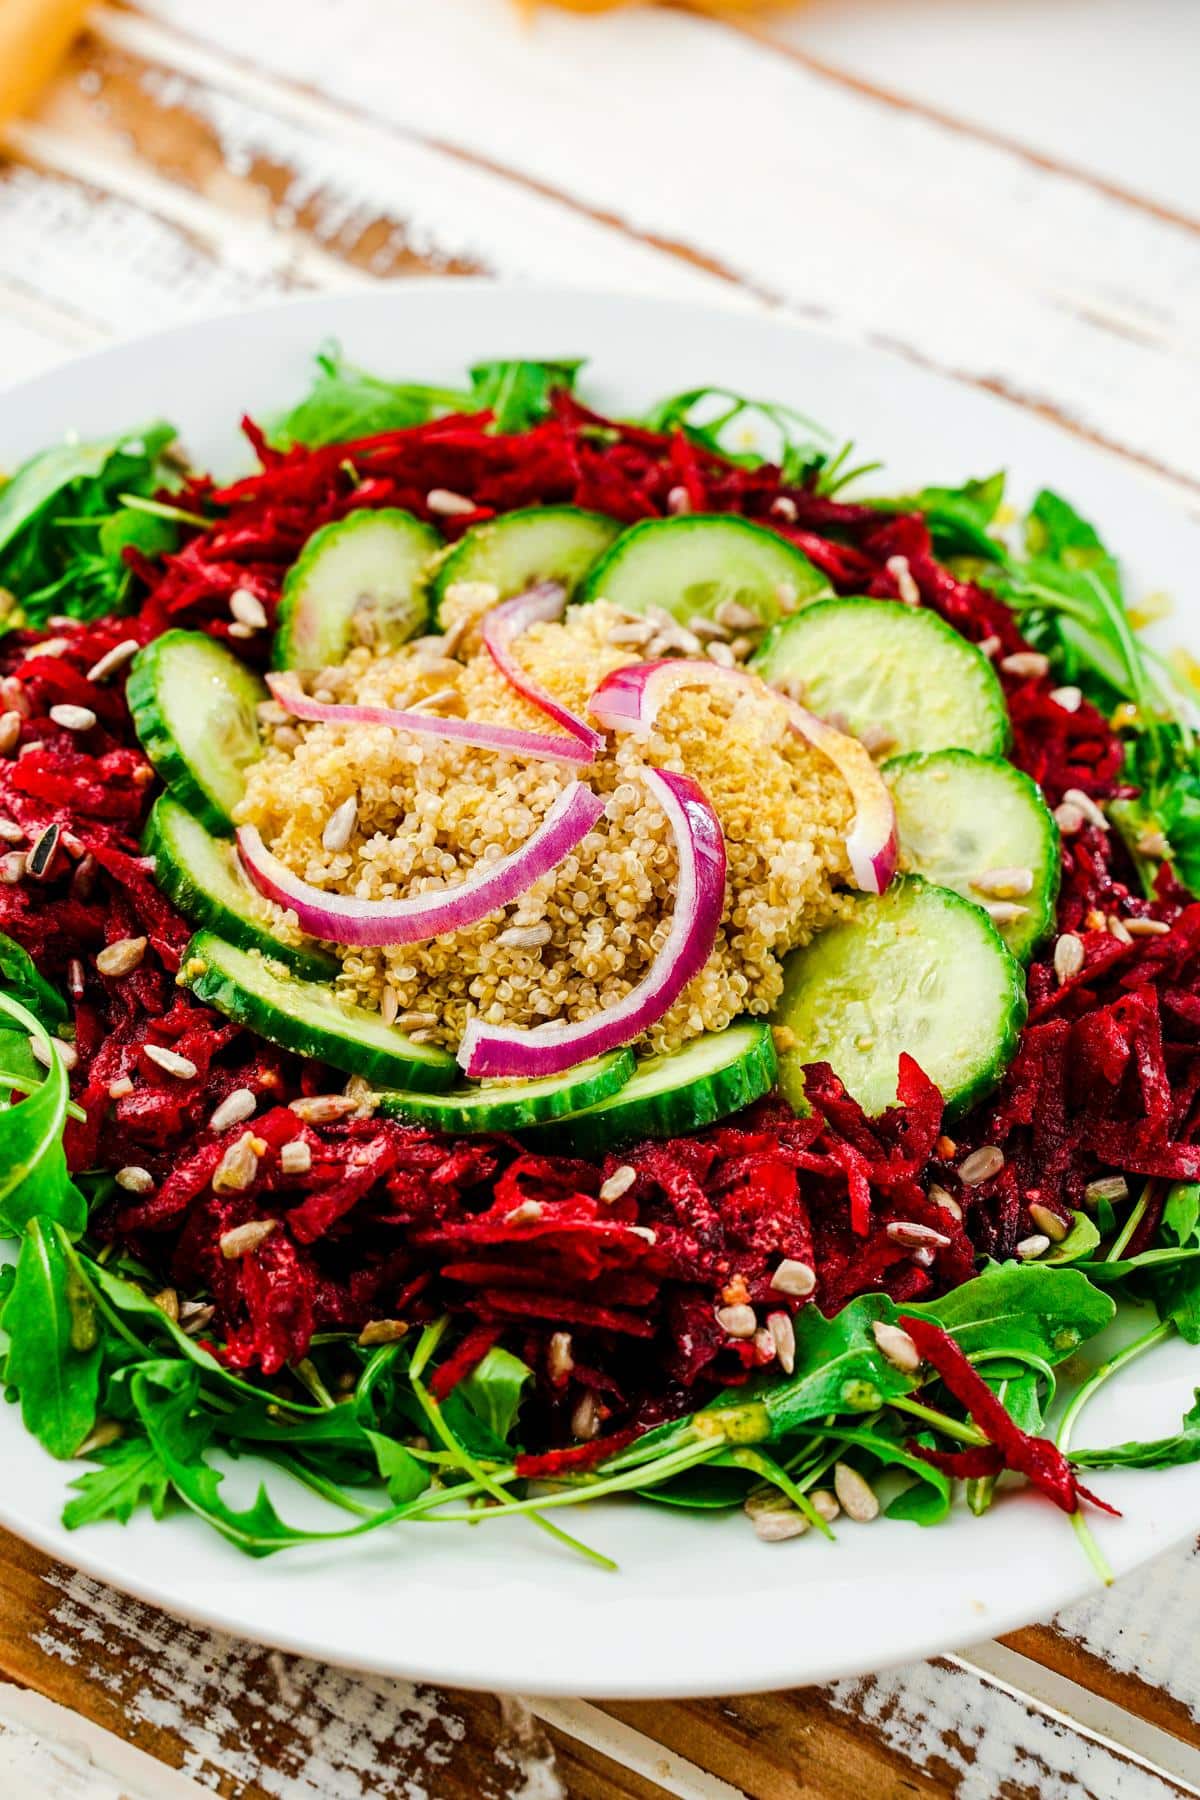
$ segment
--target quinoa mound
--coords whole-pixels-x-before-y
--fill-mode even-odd
[[[238,820],[257,826],[270,849],[296,874],[327,892],[382,901],[459,883],[477,864],[512,853],[535,831],[569,779],[584,779],[607,800],[605,818],[558,867],[533,885],[518,903],[458,932],[403,947],[341,948],[338,990],[344,1000],[378,1010],[431,1043],[456,1048],[470,1019],[525,1028],[553,1019],[582,1020],[616,1003],[646,975],[671,927],[677,860],[670,828],[640,776],[647,766],[687,773],[699,783],[720,818],[728,853],[726,904],[716,943],[706,966],[638,1047],[666,1052],[745,1013],[766,1015],[781,995],[783,956],[824,929],[838,908],[837,886],[849,875],[844,842],[853,815],[849,791],[833,766],[788,730],[784,706],[764,687],[756,694],[683,689],[667,699],[650,738],[611,737],[593,766],[526,760],[372,725],[302,724],[267,704],[267,754],[251,769]],[[423,709],[545,732],[556,729],[507,684],[464,615],[456,637],[421,640],[385,656],[361,646],[312,684],[320,700]],[[602,601],[569,609],[562,623],[536,625],[520,638],[517,652],[531,677],[580,716],[600,679],[640,656],[607,640],[628,617]],[[345,849],[325,849],[321,835],[336,808],[356,798],[356,825]],[[274,929],[298,942],[294,914],[276,911]]]

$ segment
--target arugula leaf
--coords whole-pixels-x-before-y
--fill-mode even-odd
[[[481,1423],[500,1442],[506,1445],[515,1427],[518,1411],[525,1388],[532,1379],[532,1371],[527,1364],[500,1346],[494,1346],[476,1367],[458,1386],[456,1391]]]
[[[40,974],[25,949],[13,939],[0,931],[0,987],[48,1028],[56,1028],[67,1021],[68,1009],[65,1000]]]
[[[1194,1404],[1184,1416],[1180,1431],[1172,1436],[1155,1440],[1132,1441],[1102,1449],[1072,1450],[1072,1461],[1082,1466],[1100,1468],[1123,1467],[1155,1469],[1181,1465],[1200,1460],[1200,1388],[1194,1392]]]
[[[928,486],[911,495],[872,503],[891,509],[906,511],[918,510],[924,514],[935,549],[941,556],[973,556],[992,562],[1004,562],[1005,548],[988,532],[1004,500],[1006,473],[1001,470],[986,479],[968,480],[959,487]]]
[[[51,1066],[29,1098],[0,1110],[0,1235],[17,1236],[34,1215],[41,1214],[59,1220],[73,1237],[82,1232],[87,1216],[85,1201],[69,1177],[61,1139],[69,1101],[68,1077],[60,1056],[51,1052]],[[51,1041],[38,1019],[21,1003],[0,990],[0,1015],[7,1015],[49,1048]]]
[[[639,422],[650,430],[668,433],[680,430],[696,446],[743,467],[757,467],[768,459],[778,464],[784,483],[799,485],[818,478],[823,492],[831,493],[867,469],[844,470],[844,463],[852,445],[831,456],[832,439],[824,428],[795,409],[780,404],[749,398],[721,386],[704,386],[669,395],[649,410]]]
[[[919,1383],[882,1357],[871,1329],[875,1321],[893,1322],[898,1314],[885,1295],[864,1295],[846,1305],[829,1320],[814,1306],[804,1307],[794,1320],[796,1343],[794,1373],[784,1381],[761,1390],[757,1395],[772,1438],[780,1437],[813,1420],[834,1414],[874,1412],[889,1398],[909,1393]]]
[[[1097,1225],[1088,1215],[1082,1212],[1075,1212],[1072,1216],[1072,1224],[1065,1238],[1052,1246],[1050,1251],[1041,1259],[1043,1266],[1054,1266],[1075,1263],[1089,1257],[1101,1242],[1101,1234]]]
[[[302,444],[311,449],[425,423],[442,413],[466,407],[469,396],[456,390],[411,383],[389,383],[343,360],[340,346],[334,341],[323,346],[316,357],[317,372],[308,395],[270,427],[271,442],[282,449]]]
[[[62,1523],[70,1531],[107,1518],[114,1518],[125,1525],[139,1507],[148,1506],[155,1520],[162,1520],[166,1509],[170,1481],[158,1453],[149,1439],[142,1437],[126,1437],[89,1455],[99,1465],[68,1484],[78,1495],[63,1508]]]
[[[469,372],[471,383],[471,407],[491,410],[495,416],[494,430],[504,433],[525,431],[549,415],[551,394],[557,389],[572,390],[583,362],[579,360],[536,362],[515,360],[485,362],[472,366]]]
[[[903,1312],[932,1319],[953,1336],[967,1355],[1002,1352],[1039,1357],[1052,1364],[1064,1359],[1111,1322],[1116,1310],[1113,1300],[1093,1286],[1086,1276],[1073,1268],[1053,1267],[1045,1262],[990,1264],[979,1276],[932,1302],[904,1304]]]
[[[62,1236],[51,1221],[35,1216],[28,1221],[20,1250],[15,1280],[0,1316],[0,1323],[9,1339],[4,1378],[18,1390],[24,1426],[57,1458],[73,1457],[95,1422],[98,1403],[101,1357],[100,1331],[88,1296],[75,1277]]]
[[[100,541],[105,523],[122,510],[124,496],[147,497],[178,479],[162,457],[176,434],[171,426],[158,421],[143,430],[92,443],[55,445],[28,460],[0,492],[0,584],[18,595],[26,620],[40,625],[52,611],[86,619],[122,608],[131,578],[121,555],[123,542],[119,535],[106,545]]]

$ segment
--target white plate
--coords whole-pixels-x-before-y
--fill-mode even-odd
[[[188,1517],[65,1533],[58,1521],[70,1467],[54,1464],[22,1430],[16,1408],[0,1408],[0,1522],[90,1574],[191,1619],[335,1662],[463,1686],[618,1698],[753,1691],[823,1679],[941,1650],[1043,1618],[1093,1583],[1066,1520],[1042,1499],[1014,1491],[981,1521],[961,1510],[932,1531],[897,1523],[841,1527],[836,1549],[810,1537],[777,1547],[759,1544],[740,1515],[715,1519],[631,1503],[572,1512],[571,1527],[619,1561],[619,1574],[601,1573],[516,1519],[472,1528],[412,1526],[325,1552],[307,1549],[253,1562]],[[895,489],[1009,468],[1019,497],[1043,482],[1060,488],[1100,522],[1140,585],[1171,588],[1180,601],[1171,634],[1196,640],[1200,597],[1181,588],[1200,565],[1200,530],[1131,471],[1022,411],[879,352],[809,333],[763,314],[454,281],[327,296],[187,327],[80,360],[8,393],[0,422],[0,467],[74,429],[87,436],[164,415],[179,423],[196,460],[223,472],[244,458],[235,431],[241,411],[267,416],[305,388],[315,346],[336,335],[354,360],[380,373],[451,382],[473,361],[494,356],[590,356],[586,393],[602,408],[638,407],[667,392],[713,382],[792,403],[887,461]],[[1097,1477],[1096,1484],[1127,1516],[1095,1528],[1115,1569],[1125,1571],[1195,1531],[1200,1477],[1189,1468],[1158,1474]],[[1177,1344],[1138,1363],[1087,1414],[1084,1441],[1101,1443],[1170,1430],[1186,1407],[1200,1360]],[[310,1497],[279,1488],[285,1512],[305,1518]]]

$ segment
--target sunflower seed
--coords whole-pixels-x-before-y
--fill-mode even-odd
[[[322,833],[322,848],[331,853],[340,853],[348,847],[356,825],[358,812],[358,796],[351,795],[337,807],[327,820]]]
[[[767,1327],[778,1361],[785,1374],[794,1373],[796,1347],[794,1327],[790,1315],[785,1312],[779,1311],[769,1314],[767,1321]]]
[[[456,492],[442,488],[435,488],[428,491],[426,498],[426,504],[429,511],[435,514],[446,517],[465,516],[477,510],[474,501]]]
[[[1154,829],[1144,832],[1139,838],[1135,846],[1137,853],[1147,858],[1161,860],[1167,856],[1170,846],[1165,834],[1161,830]]]
[[[549,943],[554,935],[549,924],[543,923],[527,927],[512,926],[499,934],[496,940],[498,945],[516,948],[539,948]]]
[[[234,620],[254,631],[265,629],[268,624],[268,616],[262,602],[249,589],[239,588],[232,593],[229,602],[229,610]]]
[[[395,989],[389,984],[385,984],[381,992],[380,1007],[381,1019],[386,1026],[391,1026],[395,1023],[399,1009],[399,999]]]
[[[70,887],[71,897],[75,900],[85,903],[93,896],[99,877],[99,866],[94,857],[88,852],[77,865],[72,875]]]
[[[355,1101],[345,1095],[328,1094],[301,1098],[290,1102],[290,1110],[304,1122],[310,1124],[323,1124],[347,1118],[355,1109]]]
[[[7,756],[14,750],[19,740],[23,724],[23,718],[20,712],[9,710],[0,715],[0,755]]]
[[[48,716],[52,722],[61,728],[73,732],[85,732],[90,730],[97,724],[97,716],[92,709],[75,704],[61,703],[50,707]]]
[[[194,1337],[207,1327],[215,1315],[215,1308],[211,1303],[183,1302],[180,1309],[180,1326],[186,1336]]]
[[[1023,866],[990,868],[971,878],[970,885],[980,893],[998,898],[1014,898],[1029,894],[1033,886],[1034,878],[1032,869]]]
[[[722,641],[712,641],[707,646],[707,655],[709,660],[724,668],[735,668],[737,660],[730,644]]]
[[[148,940],[143,936],[119,939],[109,943],[95,958],[97,970],[106,977],[119,978],[132,972],[142,964]]]
[[[43,830],[34,842],[26,857],[26,873],[31,879],[42,881],[49,879],[62,834],[60,825],[52,823]]]
[[[834,1493],[827,1489],[814,1489],[808,1497],[820,1517],[827,1523],[832,1523],[839,1515],[841,1509]]]
[[[76,1458],[85,1457],[116,1442],[122,1437],[124,1428],[120,1422],[110,1419],[99,1419],[73,1453]]]
[[[1036,1226],[1039,1232],[1055,1243],[1062,1242],[1068,1234],[1069,1226],[1056,1212],[1039,1202],[1032,1202],[1028,1208],[1031,1222]]]
[[[570,1425],[572,1434],[578,1441],[588,1441],[594,1439],[600,1431],[600,1421],[598,1417],[596,1398],[592,1391],[588,1390],[583,1395],[573,1410]]]
[[[398,1342],[407,1334],[409,1328],[407,1322],[397,1319],[379,1319],[366,1322],[359,1334],[357,1341],[360,1347],[373,1347]]]
[[[1086,821],[1098,829],[1107,831],[1109,827],[1108,821],[1103,812],[1094,800],[1082,790],[1078,788],[1071,788],[1065,792],[1063,798],[1065,803],[1071,805],[1081,813]]]
[[[284,1174],[294,1175],[307,1173],[312,1167],[312,1155],[310,1145],[303,1139],[293,1139],[283,1145],[279,1155],[280,1168]]]
[[[1084,815],[1077,806],[1064,802],[1054,809],[1054,818],[1061,834],[1065,836],[1073,836],[1081,830],[1084,822]]]
[[[1004,1153],[998,1146],[984,1145],[968,1155],[959,1167],[958,1173],[965,1186],[974,1186],[983,1183],[1001,1172],[1005,1165]]]
[[[153,1304],[173,1322],[178,1324],[180,1313],[180,1304],[177,1289],[167,1287],[152,1296]]]
[[[132,660],[139,647],[137,640],[131,638],[120,641],[97,660],[87,672],[87,679],[94,683],[101,684]]]
[[[626,1227],[629,1233],[637,1236],[653,1246],[657,1241],[657,1234],[652,1227],[634,1224]]]
[[[26,852],[14,851],[0,855],[0,885],[14,885],[24,879],[27,867]]]
[[[636,1168],[624,1163],[610,1174],[599,1189],[599,1199],[606,1204],[614,1202],[623,1196],[634,1184],[637,1178]]]
[[[726,642],[732,637],[730,631],[718,622],[703,615],[693,615],[687,622],[687,629],[696,637],[706,644],[717,641]]]
[[[781,518],[790,523],[795,521],[798,516],[798,511],[795,501],[785,495],[779,495],[771,503],[770,511],[773,516]]]
[[[240,1087],[231,1091],[214,1110],[209,1120],[209,1128],[214,1131],[221,1132],[250,1118],[257,1109],[257,1098],[254,1092],[246,1087]]]
[[[116,1100],[127,1097],[134,1092],[134,1081],[128,1076],[122,1076],[111,1082],[108,1087],[108,1094],[111,1099]]]
[[[803,1535],[810,1529],[810,1521],[791,1504],[770,1506],[764,1505],[752,1508],[748,1500],[744,1508],[751,1522],[756,1535],[763,1542],[781,1542]]]
[[[1084,1205],[1090,1209],[1103,1202],[1116,1203],[1128,1198],[1129,1190],[1126,1178],[1122,1174],[1096,1179],[1086,1185],[1083,1197]]]
[[[677,516],[688,514],[693,510],[689,493],[685,486],[677,485],[669,490],[666,499],[666,508],[669,515]]]
[[[379,1095],[372,1085],[362,1075],[355,1073],[348,1078],[344,1090],[345,1096],[355,1101],[355,1118],[368,1118],[372,1117],[378,1105]]]
[[[1078,686],[1066,685],[1052,690],[1049,697],[1062,709],[1072,714],[1078,712],[1083,702],[1082,690]]]
[[[437,1014],[416,1010],[411,1010],[399,1014],[394,1021],[399,1029],[406,1032],[427,1031],[436,1027],[438,1022]]]
[[[948,1190],[939,1184],[932,1184],[928,1191],[928,1197],[931,1202],[957,1220],[961,1221],[963,1217],[962,1208],[956,1199],[950,1194]]]
[[[745,1303],[717,1308],[715,1312],[716,1321],[729,1336],[739,1339],[746,1339],[754,1336],[757,1329],[757,1318],[753,1308]]]
[[[1036,679],[1045,676],[1049,669],[1049,658],[1043,654],[1033,651],[1022,651],[1007,655],[1001,659],[999,666],[1004,672],[1021,679]]]
[[[855,1522],[870,1522],[878,1516],[880,1509],[878,1500],[872,1487],[859,1472],[843,1462],[837,1462],[834,1469],[834,1490],[842,1509],[848,1518]]]
[[[770,1285],[776,1291],[801,1298],[811,1295],[816,1288],[816,1275],[811,1266],[801,1260],[785,1258],[780,1263],[772,1275]]]
[[[885,566],[895,581],[900,600],[906,604],[915,606],[921,603],[920,590],[912,574],[908,558],[902,555],[893,555],[887,559]]]
[[[65,1069],[70,1072],[77,1066],[78,1055],[74,1046],[57,1037],[51,1037],[50,1043]],[[29,1047],[36,1060],[49,1069],[52,1065],[52,1054],[40,1037],[30,1037]]]
[[[1166,922],[1150,918],[1130,918],[1124,921],[1126,931],[1131,937],[1140,938],[1168,935],[1171,928]]]
[[[1082,971],[1085,960],[1085,950],[1081,939],[1073,933],[1063,933],[1058,938],[1055,947],[1053,960],[1055,972],[1060,986],[1072,979]]]
[[[763,622],[758,613],[737,600],[729,599],[722,602],[714,611],[714,617],[718,623],[735,633],[749,630],[762,631]]]
[[[124,1190],[135,1194],[144,1195],[153,1191],[155,1185],[154,1178],[147,1169],[137,1165],[127,1165],[116,1172],[115,1179],[118,1185]]]
[[[1034,1234],[1018,1242],[1015,1247],[1015,1256],[1021,1261],[1037,1259],[1050,1249],[1051,1239],[1043,1234]]]
[[[893,1242],[909,1248],[940,1248],[949,1246],[951,1239],[943,1233],[933,1228],[914,1221],[897,1221],[886,1225],[886,1236]]]
[[[653,626],[647,621],[639,619],[618,624],[609,631],[606,637],[606,643],[614,647],[640,648],[646,645],[655,634]]]
[[[242,1193],[251,1186],[258,1173],[259,1157],[255,1146],[258,1141],[248,1131],[226,1149],[211,1178],[211,1185],[214,1193]]]
[[[147,1058],[163,1072],[181,1080],[192,1080],[198,1075],[197,1065],[190,1059],[167,1047],[150,1043],[143,1045],[143,1051]]]
[[[15,843],[20,843],[24,841],[26,835],[22,827],[12,820],[0,814],[0,842]]]
[[[1015,923],[1028,914],[1030,909],[1016,902],[1005,900],[985,902],[984,909],[995,924],[1001,926]]]
[[[531,1199],[522,1201],[505,1215],[504,1224],[521,1224],[535,1221],[541,1218],[544,1209],[541,1202]]]
[[[1117,914],[1109,914],[1106,921],[1108,933],[1116,940],[1125,944],[1130,944],[1133,940],[1123,920]]]
[[[876,1320],[872,1326],[872,1332],[876,1343],[884,1358],[896,1368],[905,1373],[915,1373],[921,1367],[921,1358],[914,1340],[902,1327]]]
[[[408,711],[420,714],[428,714],[445,711],[448,707],[461,713],[465,710],[463,699],[457,688],[449,685],[445,685],[409,704]]]
[[[981,654],[990,660],[994,658],[1002,647],[1001,639],[995,635],[989,635],[978,642],[977,647]]]
[[[552,1334],[549,1342],[547,1358],[547,1368],[551,1381],[560,1386],[574,1370],[573,1346],[571,1333],[559,1331]]]
[[[278,1223],[275,1219],[248,1221],[221,1234],[218,1240],[221,1255],[225,1260],[234,1261],[257,1251],[273,1233]]]

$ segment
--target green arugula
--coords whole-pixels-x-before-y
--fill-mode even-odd
[[[37,1214],[60,1221],[74,1237],[86,1226],[86,1202],[68,1175],[62,1139],[69,1103],[69,1081],[63,1061],[38,1018],[22,1003],[0,990],[0,1016],[6,1016],[43,1045],[50,1063],[30,1097],[0,1110],[0,1236],[17,1236]]]
[[[74,1275],[63,1236],[51,1221],[35,1215],[25,1226],[14,1282],[4,1304],[0,1324],[9,1340],[4,1379],[18,1391],[24,1426],[57,1458],[73,1457],[94,1425],[98,1406],[101,1360],[100,1332],[89,1297]]]
[[[127,1437],[89,1454],[97,1466],[68,1484],[78,1497],[66,1503],[61,1517],[65,1528],[72,1530],[110,1518],[124,1524],[144,1505],[156,1520],[164,1518],[171,1483],[157,1451],[147,1437]]]
[[[57,1029],[68,1020],[68,1009],[65,1001],[53,986],[40,975],[27,951],[13,939],[0,932],[0,988],[36,1017],[40,1023],[50,1029]]]
[[[959,487],[928,486],[912,494],[869,503],[900,512],[920,511],[926,519],[935,551],[945,557],[973,557],[989,562],[1004,562],[1005,548],[990,532],[1003,502],[1006,478],[1003,470],[987,478],[968,480]]]
[[[521,432],[529,429],[549,415],[551,395],[557,390],[573,390],[582,360],[537,362],[515,360],[486,362],[475,365],[469,371],[471,387],[468,403],[472,409],[487,409],[494,413],[494,429],[501,433]]]
[[[1200,1461],[1200,1388],[1194,1393],[1194,1404],[1184,1416],[1180,1431],[1168,1437],[1155,1440],[1131,1441],[1111,1447],[1072,1452],[1072,1459],[1081,1466],[1097,1468],[1127,1467],[1145,1469],[1159,1469]]]

